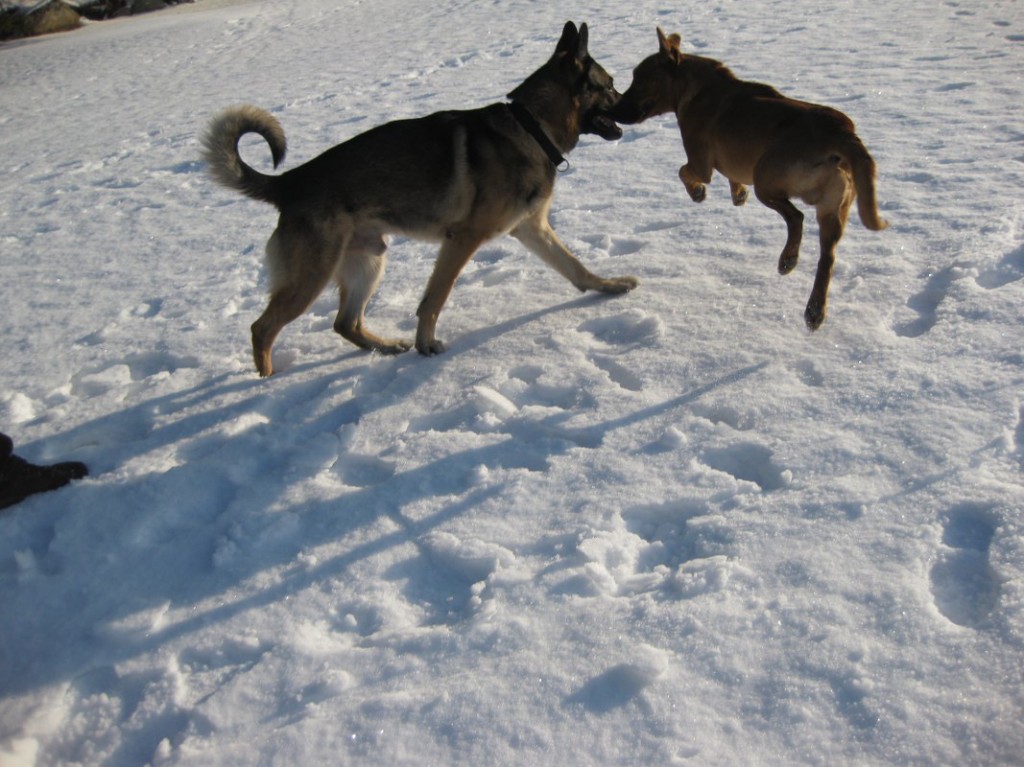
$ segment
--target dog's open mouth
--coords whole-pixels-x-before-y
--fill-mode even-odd
[[[595,134],[606,140],[616,140],[622,138],[623,132],[617,123],[606,113],[598,110],[592,110],[585,116],[583,128],[583,133],[588,133]]]

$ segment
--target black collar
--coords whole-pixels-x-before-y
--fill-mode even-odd
[[[537,142],[544,151],[552,163],[557,167],[568,163],[544,131],[540,124],[527,108],[517,102],[513,101],[507,104],[513,115],[519,123]]]

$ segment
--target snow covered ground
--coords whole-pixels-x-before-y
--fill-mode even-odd
[[[168,11],[0,47],[0,424],[29,460],[85,460],[92,477],[1,513],[0,528],[0,765],[1021,765],[1024,757],[1024,6],[1014,0],[887,3],[751,0],[677,4],[595,1],[584,11],[557,3],[384,0],[208,0]],[[354,350],[331,332],[335,302],[328,292],[277,341],[273,379],[256,378],[247,329],[266,301],[261,249],[274,224],[274,210],[211,185],[198,159],[197,133],[222,106],[249,101],[273,110],[289,134],[288,168],[379,121],[495,102],[549,56],[566,17],[590,23],[591,52],[627,87],[632,66],[656,48],[655,24],[745,76],[848,112],[879,165],[879,200],[892,228],[873,234],[853,218],[840,247],[828,321],[812,335],[801,320],[816,260],[813,216],[797,271],[781,278],[774,267],[786,234],[780,217],[755,202],[736,210],[719,176],[700,207],[689,201],[675,173],[685,157],[671,116],[628,129],[619,143],[585,138],[556,187],[554,228],[594,272],[638,275],[641,287],[618,299],[580,294],[508,237],[485,246],[460,280],[438,326],[447,354],[385,358]],[[433,262],[431,246],[398,240],[369,321],[382,333],[413,334],[416,305]],[[245,156],[268,168],[266,145],[252,140]]]

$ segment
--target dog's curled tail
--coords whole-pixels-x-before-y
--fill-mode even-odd
[[[861,220],[865,227],[871,230],[878,231],[888,228],[888,222],[880,216],[878,209],[875,186],[876,170],[875,162],[864,145],[856,134],[851,133],[849,138],[841,150],[852,168],[854,184],[856,188],[858,212]]]
[[[212,119],[202,139],[203,157],[207,164],[209,173],[215,181],[255,199],[278,204],[277,179],[259,172],[247,165],[240,156],[238,146],[239,138],[248,133],[257,133],[265,139],[270,147],[275,169],[286,154],[286,142],[283,130],[277,119],[266,111],[251,105],[243,105],[227,109]]]

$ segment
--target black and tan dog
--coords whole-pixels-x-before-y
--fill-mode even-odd
[[[468,111],[444,111],[422,118],[391,122],[368,131],[277,177],[259,173],[240,160],[239,138],[250,131],[264,136],[277,166],[285,154],[285,137],[276,118],[250,105],[227,110],[213,120],[203,140],[209,170],[217,182],[279,208],[280,220],[266,247],[271,282],[269,306],[251,328],[255,364],[262,377],[272,374],[271,347],[282,328],[303,313],[333,278],[339,287],[340,303],[334,329],[357,346],[385,353],[406,352],[413,342],[379,337],[365,328],[364,310],[383,273],[388,234],[441,242],[440,251],[419,308],[415,347],[425,356],[444,351],[434,332],[438,317],[461,271],[482,243],[508,232],[580,289],[623,294],[638,285],[634,277],[602,278],[590,272],[571,254],[549,226],[548,214],[557,167],[585,132],[613,141],[622,131],[606,114],[619,98],[610,76],[588,53],[588,27],[567,23],[552,58],[509,94],[510,101]]]
[[[861,221],[869,230],[883,230],[888,224],[878,216],[875,189],[875,163],[857,135],[851,119],[833,108],[787,98],[768,85],[740,80],[721,62],[681,52],[679,35],[667,36],[658,28],[659,51],[645,59],[633,71],[633,81],[610,115],[621,123],[635,123],[672,111],[677,117],[687,158],[678,174],[693,201],[702,202],[715,169],[729,179],[733,203],[740,206],[747,200],[746,184],[752,184],[758,200],[784,217],[789,234],[777,266],[780,273],[787,274],[797,265],[804,217],[790,200],[795,197],[816,208],[820,240],[820,256],[813,288],[804,316],[810,330],[818,329],[826,317],[828,289],[835,260],[835,252],[855,196]]]

